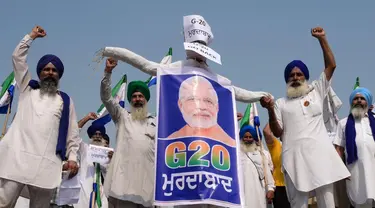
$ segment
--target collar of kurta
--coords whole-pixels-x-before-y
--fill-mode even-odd
[[[56,154],[60,156],[60,157],[64,162],[66,159],[66,147],[68,132],[70,117],[69,119],[70,105],[70,97],[65,93],[61,91],[57,91],[61,97],[63,101],[63,107],[61,116],[59,126],[58,140],[56,148]],[[39,82],[35,80],[30,80],[29,84],[28,84],[31,88],[35,90],[40,88]]]

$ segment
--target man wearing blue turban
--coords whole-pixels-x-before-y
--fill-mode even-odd
[[[77,156],[80,141],[74,104],[68,95],[63,92],[58,90],[58,83],[64,72],[64,66],[61,60],[57,56],[49,54],[42,57],[37,64],[37,73],[40,81],[32,80],[26,61],[29,49],[33,41],[37,38],[45,37],[46,33],[40,26],[35,26],[31,32],[22,39],[13,52],[13,66],[15,78],[20,94],[18,106],[18,111],[7,133],[2,139],[0,143],[0,207],[11,207],[13,202],[17,200],[23,187],[27,187],[30,194],[30,207],[36,207],[40,208],[49,207],[50,201],[55,188],[60,185],[62,172],[62,165],[63,161],[68,162],[64,169],[70,172],[70,178],[78,173]]]
[[[243,182],[242,187],[244,195],[244,207],[249,207],[266,208],[268,203],[266,202],[272,202],[273,196],[274,198],[275,182],[273,176],[272,177],[273,165],[272,160],[270,154],[267,150],[259,148],[262,136],[261,132],[258,128],[258,132],[253,126],[249,125],[244,125],[240,131],[241,148],[240,155],[240,162],[241,160]]]
[[[293,61],[287,65],[284,71],[284,78],[287,85],[287,97],[278,99],[275,105],[272,99],[267,98],[261,101],[261,104],[268,109],[270,127],[275,137],[283,138],[282,153],[282,166],[284,170],[285,182],[289,200],[292,208],[308,207],[308,203],[309,193],[314,191],[316,195],[318,207],[323,208],[330,208],[335,207],[333,194],[334,188],[333,183],[349,177],[350,174],[343,162],[332,146],[323,118],[323,103],[329,92],[331,84],[330,81],[336,67],[334,56],[330,48],[323,28],[317,27],[311,30],[311,35],[318,39],[322,49],[324,57],[325,68],[319,79],[313,82],[311,86],[306,83],[310,76],[308,68],[302,61],[298,60]]]
[[[355,207],[371,208],[372,204],[375,199],[375,177],[374,173],[375,169],[375,136],[375,118],[370,109],[373,101],[373,95],[367,88],[357,87],[350,95],[349,101],[351,108],[349,116],[341,120],[338,125],[336,137],[334,143],[339,154],[343,155],[345,150],[347,166],[351,174],[350,180],[347,181],[347,191],[349,198]]]
[[[81,141],[79,151],[80,165],[79,173],[74,178],[67,180],[63,180],[55,197],[54,197],[50,208],[54,208],[73,207],[73,206],[68,204],[74,204],[74,207],[90,207],[91,201],[90,196],[93,190],[93,182],[96,182],[96,192],[99,197],[100,195],[100,201],[101,207],[105,208],[108,207],[108,200],[104,193],[103,187],[105,175],[106,175],[108,163],[104,164],[93,163],[88,157],[89,145],[92,145],[104,147],[109,147],[110,140],[106,132],[105,126],[93,122],[87,129],[87,134],[89,138],[89,142],[88,143]],[[95,120],[98,118],[96,113],[91,112],[78,122],[78,126],[81,130],[86,123],[91,120]],[[96,206],[100,207],[97,199],[95,202]],[[110,162],[110,156],[113,152],[112,150],[108,155]],[[79,196],[78,203],[77,201],[78,195]],[[60,203],[65,202],[65,204]],[[68,202],[72,203],[67,204]]]

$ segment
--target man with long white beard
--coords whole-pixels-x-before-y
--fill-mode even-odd
[[[371,208],[375,198],[375,143],[374,139],[375,131],[375,118],[368,106],[372,104],[373,97],[371,93],[368,89],[359,87],[355,89],[351,94],[350,97],[351,112],[348,117],[342,119],[339,123],[336,136],[334,143],[339,154],[342,156],[345,150],[347,166],[351,174],[350,178],[347,182],[347,192],[350,199],[355,208]]]
[[[80,168],[79,172],[76,177],[70,180],[77,180],[79,186],[71,187],[65,184],[72,184],[69,180],[64,180],[59,189],[51,207],[58,207],[62,208],[69,207],[85,208],[90,206],[91,202],[90,196],[93,189],[93,182],[97,183],[98,190],[96,194],[100,196],[100,200],[95,200],[96,206],[106,208],[108,207],[108,202],[107,198],[104,193],[103,184],[107,169],[107,164],[102,165],[95,163],[91,163],[88,158],[88,154],[89,144],[98,146],[107,147],[109,146],[110,142],[108,135],[106,134],[106,130],[105,126],[99,125],[92,123],[87,130],[87,134],[89,138],[89,143],[82,141],[80,145],[79,154],[79,162]],[[79,199],[77,204],[58,206],[54,203],[60,202],[62,198],[68,199],[65,197],[77,199],[77,196],[75,192],[79,187]],[[79,121],[78,125],[80,129],[90,120],[94,120],[97,119],[97,115],[95,113],[91,112]]]
[[[105,181],[104,187],[106,196],[109,197],[109,208],[129,207],[131,208],[148,207],[152,207],[153,200],[154,178],[154,165],[156,123],[155,118],[148,113],[147,107],[147,103],[150,98],[150,92],[146,84],[141,81],[133,81],[128,84],[127,97],[131,107],[130,113],[119,105],[111,96],[111,76],[112,70],[117,66],[117,61],[107,58],[104,76],[101,82],[101,88],[100,92],[102,102],[107,109],[116,126],[117,132],[117,140],[116,149],[109,167]]]
[[[74,104],[68,95],[63,92],[58,90],[59,83],[64,71],[64,66],[61,60],[57,56],[49,54],[42,57],[37,64],[37,73],[40,81],[32,80],[26,61],[29,49],[33,41],[37,38],[43,37],[47,34],[39,25],[32,29],[31,33],[25,36],[17,46],[12,54],[15,79],[20,93],[18,104],[17,113],[7,133],[2,139],[0,143],[0,207],[13,207],[23,188],[27,185],[30,195],[30,207],[40,208],[49,207],[51,198],[55,188],[59,186],[61,181],[62,168],[62,162],[67,160],[66,170],[70,170],[70,177],[72,177],[78,172],[77,159],[77,155],[80,141]]]
[[[337,154],[327,132],[323,118],[323,102],[328,93],[331,84],[330,80],[336,67],[335,59],[327,41],[323,28],[318,27],[311,30],[311,34],[319,40],[324,55],[325,69],[320,78],[312,83],[313,89],[308,87],[309,71],[306,65],[301,61],[293,61],[286,66],[284,73],[284,77],[287,84],[287,97],[278,99],[274,105],[273,100],[268,98],[261,100],[261,104],[267,108],[269,116],[269,125],[274,135],[281,138],[283,142],[282,149],[282,164],[284,171],[285,180],[288,197],[292,208],[307,208],[308,204],[309,192],[314,191],[317,198],[317,203],[319,208],[335,208],[333,193],[333,183],[351,176],[341,159]]]
[[[241,146],[240,158],[242,167],[242,171],[243,185],[242,190],[244,194],[244,199],[245,203],[243,207],[246,208],[266,208],[268,203],[270,203],[274,197],[275,183],[272,173],[273,169],[273,166],[270,154],[268,151],[260,149],[260,145],[261,133],[258,129],[258,135],[256,129],[250,125],[246,125],[241,128],[240,132]],[[266,182],[266,177],[267,179],[267,185]]]

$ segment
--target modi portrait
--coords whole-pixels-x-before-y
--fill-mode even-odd
[[[219,103],[217,92],[209,81],[205,78],[201,76],[191,76],[182,82],[179,88],[177,104],[183,118],[186,123],[183,127],[169,135],[168,138],[170,139],[186,137],[203,137],[218,141],[232,147],[236,146],[235,139],[229,136],[218,123]]]

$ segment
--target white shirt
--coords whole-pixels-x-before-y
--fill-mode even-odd
[[[335,150],[329,137],[325,126],[322,113],[323,111],[323,100],[327,95],[330,83],[326,78],[324,71],[318,80],[313,83],[314,90],[310,91],[307,95],[295,99],[281,98],[276,101],[275,110],[278,121],[283,130],[282,139],[283,137],[283,150],[282,155],[283,161],[283,167],[291,179],[294,185],[299,191],[308,192],[324,185],[330,184],[339,180],[349,177],[350,173]]]
[[[355,121],[356,139],[355,137],[357,149],[358,160],[351,164],[347,166],[352,176],[351,176],[350,180],[346,180],[349,198],[357,204],[363,204],[369,199],[375,199],[375,143],[373,135],[371,129],[368,117],[368,115],[359,121]],[[336,137],[333,143],[346,149],[346,140],[345,133],[347,118],[345,118],[340,121],[338,125]]]
[[[60,156],[56,155],[56,148],[58,137],[59,126],[63,104],[62,98],[58,95],[54,97],[45,96],[41,96],[39,89],[35,90],[31,89],[28,85],[31,77],[26,60],[29,48],[32,42],[30,36],[26,35],[17,46],[13,54],[13,63],[15,78],[20,93],[18,102],[17,113],[8,131],[0,143],[0,178],[3,178],[42,188],[51,189],[55,188],[60,185],[62,170],[62,161]],[[67,138],[67,152],[68,160],[77,161],[77,152],[79,148],[80,138],[74,104],[71,99],[70,105],[69,120],[69,126]]]
[[[275,184],[272,173],[273,167],[271,157],[268,151],[263,150],[265,157],[266,171],[264,171],[262,157],[260,151],[250,152],[245,153],[241,149],[240,156],[242,170],[241,174],[243,179],[242,188],[244,199],[244,208],[251,208],[255,207],[260,208],[266,208],[267,204],[266,195],[267,191],[274,191],[275,187]],[[265,174],[268,181],[267,190],[265,184]]]
[[[106,196],[110,196],[121,200],[128,201],[148,207],[152,207],[153,198],[155,166],[154,162],[155,158],[155,143],[156,125],[155,118],[149,115],[144,122],[133,120],[130,114],[123,108],[112,98],[111,93],[110,78],[111,74],[106,73],[101,83],[101,98],[104,105],[107,109],[116,126],[117,132],[117,144],[110,164],[106,175],[104,187]]]

